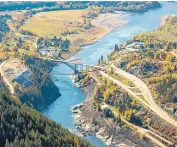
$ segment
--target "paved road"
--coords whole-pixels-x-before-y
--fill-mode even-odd
[[[134,92],[128,88],[127,87],[127,86],[123,84],[119,81],[106,74],[105,72],[101,71],[100,70],[100,74],[101,74],[107,78],[111,80],[120,86],[137,99],[145,106],[149,108],[154,112],[161,118],[167,122],[171,124],[176,127],[177,127],[177,121],[175,120],[166,113],[165,111],[158,107],[153,98],[150,91],[145,83],[141,80],[135,76],[118,68],[114,65],[112,63],[112,66],[117,74],[119,74],[127,78],[133,82],[141,91],[145,99],[145,100],[140,97]]]
[[[146,101],[143,100],[145,104],[146,103],[149,107],[152,111],[153,111],[160,117],[169,123],[176,127],[177,127],[177,121],[175,120],[171,117],[163,110],[159,107],[157,105],[154,100],[148,87],[147,86],[142,80],[131,74],[122,70],[122,69],[117,68],[116,66],[112,64],[113,69],[114,68],[116,73],[121,75],[127,78],[133,82],[136,86],[137,87],[140,89]]]
[[[0,66],[0,70],[1,76],[2,76],[4,81],[8,88],[10,92],[10,93],[14,95],[15,93],[15,92],[14,88],[12,84],[6,76],[2,69],[3,65],[8,61],[4,61]]]
[[[128,86],[127,86],[123,84],[119,81],[113,78],[104,72],[102,71],[100,71],[100,74],[110,80],[111,80],[118,85],[124,89],[133,96],[137,99],[144,105],[147,107],[149,107],[149,106],[146,102],[136,95],[136,93],[129,89]]]

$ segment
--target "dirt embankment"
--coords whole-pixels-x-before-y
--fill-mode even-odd
[[[9,89],[9,90],[11,94],[15,94],[14,86],[14,82],[17,82],[19,84],[27,86],[27,85],[31,85],[32,82],[30,81],[29,77],[30,77],[32,73],[31,70],[24,65],[23,65],[19,59],[12,59],[10,60],[4,61],[0,66],[0,71],[1,75],[3,78],[5,83]]]

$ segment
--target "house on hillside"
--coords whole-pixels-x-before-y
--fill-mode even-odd
[[[57,49],[40,49],[39,52],[42,56],[50,56],[48,57],[58,56],[60,54],[61,50]]]
[[[145,45],[145,43],[143,42],[134,42],[126,46],[126,49],[130,50],[131,49],[144,49]]]

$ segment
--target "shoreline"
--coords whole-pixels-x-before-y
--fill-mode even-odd
[[[103,28],[105,32],[99,36],[101,36],[101,38],[113,31],[115,29],[123,26],[127,24],[130,21],[124,20],[122,20],[122,16],[123,17],[130,15],[130,13],[127,13],[120,11],[116,13],[109,13],[99,14],[99,16],[95,19],[90,22],[95,26],[97,26]],[[99,40],[100,37],[99,37],[95,40]]]
[[[163,15],[165,16],[161,17],[160,22],[161,27],[162,26],[165,25],[166,21],[168,17],[169,16],[171,15]]]
[[[111,13],[99,14],[99,15],[96,19],[91,21],[95,27],[100,27],[105,31],[97,37],[99,38],[94,39],[93,41],[89,43],[89,42],[85,44],[80,46],[79,48],[76,52],[72,52],[61,57],[65,60],[66,60],[73,56],[80,51],[83,50],[84,47],[91,45],[96,43],[102,39],[107,35],[113,31],[118,28],[120,28],[126,25],[129,21],[125,20],[122,20],[122,16],[123,17],[130,15],[130,13],[126,13],[121,11],[118,12],[120,13]],[[111,25],[112,24],[111,28],[109,25]],[[106,17],[106,18],[104,17],[105,15]],[[111,23],[113,22],[114,24]],[[101,25],[102,24],[104,25]]]
[[[80,87],[84,92],[86,95],[86,99],[81,103],[74,106],[73,106],[71,110],[73,114],[72,117],[74,118],[74,122],[76,127],[76,134],[78,134],[83,138],[87,136],[94,136],[98,139],[102,141],[106,146],[111,146],[113,144],[112,140],[112,136],[108,135],[108,134],[105,129],[105,128],[98,125],[90,124],[87,119],[82,113],[82,111],[81,109],[87,104],[88,104],[91,98],[90,95],[90,90],[87,90],[93,85],[89,86],[91,85],[84,87]],[[79,85],[78,83],[74,83],[76,86]]]
[[[112,144],[109,142],[107,142],[107,138],[109,138],[109,136],[108,136],[105,137],[100,134],[104,132],[104,128],[103,127],[95,126],[95,125],[88,122],[89,121],[88,118],[86,118],[82,112],[82,108],[86,106],[84,105],[89,105],[90,107],[90,104],[93,100],[93,96],[91,92],[94,89],[95,85],[96,84],[90,84],[84,87],[82,86],[81,81],[73,81],[73,85],[82,89],[86,95],[86,97],[84,101],[83,102],[73,106],[71,110],[73,114],[72,115],[73,119],[74,117],[74,122],[76,129],[76,134],[78,134],[83,138],[87,136],[94,136],[102,141],[105,145],[109,146]],[[102,130],[101,132],[99,131]]]
[[[108,118],[104,118],[104,113],[101,112],[103,111],[97,111],[94,109],[93,98],[94,98],[93,93],[94,88],[96,85],[92,83],[93,84],[89,84],[84,87],[80,86],[80,88],[84,91],[86,95],[86,99],[83,102],[72,107],[72,111],[73,113],[72,117],[74,118],[74,122],[76,127],[76,131],[78,135],[79,133],[83,138],[87,136],[93,136],[100,140],[107,146],[119,146],[123,145],[129,147],[138,145],[141,146],[143,145],[148,146],[153,146],[152,142],[148,140],[142,140],[139,134],[126,127],[126,123],[125,125],[122,121],[121,125],[122,124],[120,127],[118,123],[117,123]],[[94,118],[94,123],[92,123],[91,119]],[[75,83],[76,85],[80,85],[81,84]],[[137,140],[136,141],[132,138],[136,138]]]
[[[82,114],[80,109],[85,105],[85,101],[87,103],[89,95],[87,89],[77,85],[80,85],[77,83],[72,83],[76,86],[79,87],[83,90],[86,95],[86,96],[85,100],[81,103],[74,106],[73,107],[71,110],[73,114],[72,117],[74,118],[74,122],[76,127],[76,134],[80,137],[90,136],[94,136],[99,139],[106,145],[108,146],[117,144],[119,145],[126,144],[123,142],[121,142],[119,143],[114,140],[113,142],[113,136],[111,135],[107,135],[109,134],[105,129],[104,127],[100,127],[96,126],[96,127],[88,122],[88,120],[86,121],[86,118],[83,118]],[[75,52],[71,53],[62,59],[66,60],[70,58],[80,51],[84,49],[84,47],[90,45],[94,44],[102,39],[107,35],[116,29],[122,27],[128,23],[130,21],[121,20],[121,18],[126,16],[130,15],[129,13],[125,13],[120,11],[120,13],[110,13],[100,14],[96,20],[93,21],[97,21],[92,24],[99,27],[101,27],[104,29],[104,33],[102,34],[92,42],[91,42],[79,47],[79,49]],[[114,23],[110,28],[109,24],[112,24],[112,17],[113,17],[114,19]],[[79,124],[80,119],[82,119],[81,123],[85,124],[84,125],[84,127]],[[103,23],[104,25],[102,26],[101,24]],[[106,20],[105,18],[104,16],[106,16]],[[105,22],[109,22],[108,24]],[[120,20],[121,22],[121,23],[119,22]],[[86,128],[86,129],[84,128],[85,126]],[[85,122],[83,121],[84,120],[85,120]],[[127,143],[129,144],[128,141]],[[113,16],[111,17],[109,16]]]
[[[88,84],[84,87],[82,85],[80,80],[79,82],[75,82],[73,83],[74,85],[79,87],[83,90],[86,95],[86,97],[84,101],[83,102],[72,107],[72,111],[75,125],[77,134],[81,134],[83,138],[87,136],[93,136],[100,140],[107,146],[116,146],[125,145],[129,147],[135,145],[134,143],[128,141],[124,135],[123,136],[121,135],[122,132],[123,131],[124,133],[128,131],[123,130],[122,131],[119,130],[121,129],[118,125],[113,123],[101,115],[103,115],[103,114],[94,110],[93,106],[94,107],[93,101],[94,97],[92,90],[93,91],[96,85],[92,83]],[[92,124],[90,121],[93,117],[96,123]],[[121,133],[119,133],[119,131],[121,132]]]
[[[169,16],[173,17],[177,15],[175,14],[172,14],[168,15],[164,15],[162,18],[161,16],[160,23],[161,26],[165,25],[165,24],[167,21]]]

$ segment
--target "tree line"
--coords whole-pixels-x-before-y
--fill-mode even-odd
[[[78,9],[85,9],[91,6],[97,6],[102,8],[101,11],[102,13],[116,11],[123,11],[140,12],[144,12],[149,10],[150,9],[160,8],[161,6],[162,5],[158,2],[152,1],[154,2],[130,2],[112,1],[98,1],[100,2],[92,1],[77,1],[75,2],[71,1],[67,1],[65,2],[1,2],[0,9],[1,11],[5,11],[22,10],[29,10],[35,8],[40,8],[42,9],[38,11],[54,11],[59,10]]]

